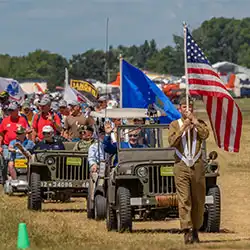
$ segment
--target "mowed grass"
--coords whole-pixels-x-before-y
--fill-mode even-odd
[[[250,167],[250,150],[249,146],[250,112],[243,112],[244,118],[240,153],[236,154],[224,152],[217,147],[213,139],[212,131],[208,143],[208,150],[216,150],[219,154],[218,160],[220,164],[220,176],[218,182],[221,189],[222,199],[222,215],[221,232],[218,234],[212,234],[204,233],[200,234],[201,244],[197,244],[190,246],[183,245],[183,236],[179,231],[179,220],[171,220],[156,222],[133,222],[134,230],[132,234],[127,233],[121,234],[114,232],[106,232],[105,221],[98,222],[87,219],[85,209],[86,202],[85,199],[74,199],[71,203],[63,204],[43,204],[43,212],[31,212],[27,210],[27,197],[9,197],[3,194],[1,189],[0,202],[0,222],[1,226],[0,239],[0,249],[16,249],[18,223],[25,222],[27,226],[32,249],[55,249],[53,250],[70,249],[74,250],[83,249],[194,249],[250,249],[250,194],[249,190],[250,176],[249,165]],[[243,110],[247,109],[250,100],[245,99],[237,101]],[[202,113],[198,115],[206,120],[206,115]]]

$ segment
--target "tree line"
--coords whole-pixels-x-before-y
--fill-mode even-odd
[[[63,86],[64,78],[64,68],[68,67],[70,76],[75,78],[92,79],[98,80],[104,82],[115,80],[119,67],[119,55],[122,54],[123,58],[135,66],[141,69],[162,74],[170,74],[176,76],[183,76],[184,70],[183,37],[173,34],[174,46],[167,46],[159,50],[156,41],[153,39],[149,41],[147,39],[141,46],[126,46],[120,45],[115,48],[110,46],[109,51],[97,50],[92,49],[80,54],[75,54],[68,60],[61,55],[42,50],[37,50],[26,55],[18,57],[0,54],[0,77],[10,77],[20,81],[29,79],[44,80],[48,82],[49,89],[54,90],[56,86]],[[229,18],[213,18],[203,22],[200,27],[192,31],[192,35],[207,56],[211,63],[222,61],[229,61],[243,66],[250,67],[250,18],[239,19]],[[110,70],[108,75],[107,67]]]

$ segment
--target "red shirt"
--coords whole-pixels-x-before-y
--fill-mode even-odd
[[[44,126],[46,126],[50,125],[54,130],[55,133],[56,131],[55,125],[52,122],[48,120],[48,115],[40,114],[39,115],[40,117],[38,121],[38,114],[36,114],[34,118],[32,126],[37,132],[39,140],[42,140],[43,138],[42,130]],[[60,119],[58,115],[54,113],[53,116],[50,112],[50,115],[52,115],[56,124],[61,125],[61,123]]]
[[[9,145],[10,141],[16,139],[16,131],[18,127],[20,125],[26,129],[30,127],[29,126],[26,119],[24,117],[20,116],[18,116],[18,119],[14,121],[10,116],[8,116],[2,120],[2,122],[0,125],[0,133],[4,134],[3,135],[3,144],[8,145]]]

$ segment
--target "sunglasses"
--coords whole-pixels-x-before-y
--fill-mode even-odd
[[[139,136],[135,134],[131,134],[130,136],[129,134],[129,138],[133,138],[131,137],[136,138]]]
[[[43,132],[43,135],[48,135],[52,134],[52,132]]]

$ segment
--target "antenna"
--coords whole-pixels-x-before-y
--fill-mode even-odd
[[[108,40],[109,36],[109,18],[107,18],[106,25],[106,42],[105,57],[106,55],[105,65],[106,81],[106,88],[105,93],[107,97],[108,89],[108,84],[110,80],[109,71],[109,38]],[[105,110],[105,116],[106,118],[107,111],[107,107]]]

